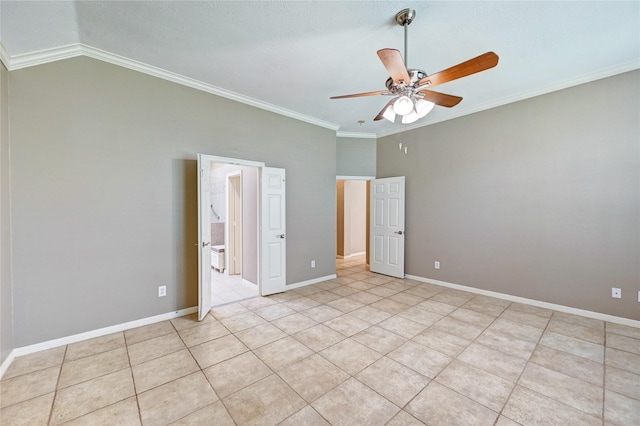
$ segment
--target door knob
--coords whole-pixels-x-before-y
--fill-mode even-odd
[[[403,235],[403,231],[395,231],[394,233],[396,234]]]
[[[203,242],[203,247],[209,246],[210,244],[210,242]]]
[[[277,235],[278,238],[283,239],[285,238],[285,234],[284,234]]]

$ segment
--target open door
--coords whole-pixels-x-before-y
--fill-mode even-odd
[[[404,278],[404,248],[405,194],[405,176],[371,180],[370,233],[370,271],[399,278]]]
[[[200,153],[197,158],[198,177],[197,175],[198,199],[198,317],[201,322],[212,307],[211,282],[211,228],[210,209],[211,201],[210,175],[211,161]]]
[[[285,214],[286,210],[285,185],[285,169],[263,167],[261,183],[261,208],[262,212],[261,229],[261,267],[262,273],[260,283],[260,295],[264,296],[286,291],[286,225]]]

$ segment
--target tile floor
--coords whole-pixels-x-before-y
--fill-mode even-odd
[[[188,316],[16,358],[1,381],[0,424],[146,425],[185,424],[236,425],[502,425],[636,425],[640,424],[640,329],[609,323],[408,280],[400,280],[370,273],[358,260],[338,261],[338,278],[266,298],[256,298],[215,307],[201,324]]]
[[[243,281],[240,275],[226,275],[217,271],[212,268],[211,272],[212,290],[212,306],[217,306],[258,296],[258,286]]]

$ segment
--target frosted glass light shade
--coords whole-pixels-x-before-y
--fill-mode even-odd
[[[435,105],[433,102],[427,101],[423,99],[421,99],[417,101],[415,105],[415,109],[419,118],[423,118],[425,116],[432,110]]]
[[[408,113],[413,109],[414,105],[412,100],[407,96],[403,95],[396,100],[393,105],[394,112],[398,115],[404,115]]]
[[[412,123],[416,121],[420,118],[418,114],[415,110],[411,110],[409,113],[403,116],[402,121],[403,124],[408,124]]]
[[[387,107],[383,114],[383,118],[384,118],[393,123],[395,121],[396,115],[392,106],[388,106],[390,107]]]

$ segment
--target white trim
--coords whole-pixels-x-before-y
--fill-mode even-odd
[[[346,138],[368,138],[375,139],[411,130],[449,120],[526,99],[630,71],[640,68],[640,62],[636,60],[628,63],[607,68],[603,70],[569,79],[564,81],[483,104],[474,108],[458,108],[454,110],[450,109],[438,118],[422,120],[413,125],[378,133],[366,133],[339,131],[340,125],[322,120],[274,105],[169,71],[80,43],[13,56],[9,55],[4,47],[0,42],[0,58],[10,72],[14,70],[80,56],[85,56],[100,60],[160,78],[281,115],[336,131],[336,136]]]
[[[364,255],[367,253],[365,252],[357,252],[359,253],[354,253],[344,256],[336,255],[337,258],[345,259],[349,259],[353,257]]]
[[[374,133],[363,133],[355,132],[337,131],[336,135],[337,137],[348,138],[355,138],[372,139],[376,139],[378,136]]]
[[[327,276],[313,279],[292,284],[286,285],[286,290],[289,290],[298,288],[314,284],[333,279],[337,278],[337,274],[333,274]]]
[[[399,133],[442,122],[501,106],[542,95],[605,78],[617,75],[626,72],[632,71],[640,68],[640,61],[633,61],[626,64],[611,67],[592,73],[579,76],[554,84],[545,86],[529,91],[520,93],[480,105],[474,108],[464,108],[449,109],[442,115],[437,118],[423,120],[413,125],[407,126],[377,134],[378,138],[384,137]]]
[[[6,56],[6,61],[5,63],[9,71],[35,66],[70,58],[81,56],[84,54],[82,44],[72,44],[68,45],[12,56],[2,48]]]
[[[16,353],[16,349],[13,349],[9,354],[5,360],[0,365],[0,379],[3,379],[2,378],[11,364],[14,360],[17,355]]]
[[[633,327],[640,328],[640,321],[576,308],[521,297],[457,284],[406,274],[405,277],[413,280],[469,292],[534,306],[581,316],[614,323]]]
[[[336,180],[371,180],[375,179],[375,176],[336,176]]]
[[[271,104],[266,102],[230,91],[225,89],[166,70],[124,57],[85,44],[79,43],[57,48],[43,50],[36,52],[13,56],[6,54],[5,62],[9,71],[47,63],[79,56],[85,56],[143,73],[186,86],[281,115],[298,120],[336,131],[339,125],[325,121]]]
[[[6,50],[2,42],[0,40],[0,62],[2,62],[7,69],[8,70],[10,70],[10,60],[11,62],[10,56]]]
[[[219,163],[230,164],[234,165],[255,167],[259,168],[261,167],[265,167],[265,162],[260,162],[248,160],[227,157],[217,156],[206,154],[200,154],[205,157],[213,163]]]
[[[29,354],[41,351],[98,337],[113,333],[172,319],[198,312],[197,306],[188,308],[154,316],[115,325],[77,334],[22,347],[14,349],[12,352],[15,357]]]

